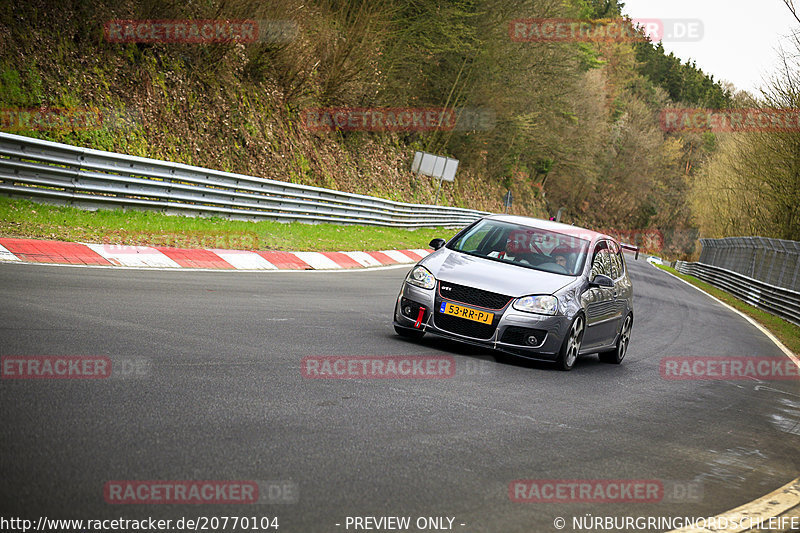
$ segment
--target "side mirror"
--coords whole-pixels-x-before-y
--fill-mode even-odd
[[[445,245],[446,241],[443,239],[439,238],[435,238],[430,241],[429,246],[435,250],[437,250],[441,248]]]
[[[589,287],[612,288],[614,285],[612,279],[605,275],[599,274],[593,278],[589,283]]]

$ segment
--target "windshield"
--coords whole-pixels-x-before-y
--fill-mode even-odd
[[[582,269],[588,251],[589,241],[571,235],[495,220],[482,220],[473,226],[448,245],[449,249],[484,258],[542,271],[573,276],[578,275]]]

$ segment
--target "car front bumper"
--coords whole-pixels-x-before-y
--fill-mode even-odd
[[[563,340],[569,329],[571,318],[560,314],[552,316],[521,312],[511,308],[511,301],[501,310],[490,310],[495,316],[491,326],[459,318],[449,316],[439,312],[442,303],[449,302],[459,306],[482,311],[488,310],[472,305],[441,297],[436,289],[426,290],[404,282],[396,302],[394,316],[394,325],[423,331],[469,344],[490,348],[530,359],[549,361],[554,361],[558,356]]]

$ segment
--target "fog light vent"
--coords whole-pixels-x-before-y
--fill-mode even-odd
[[[518,326],[508,326],[503,333],[500,341],[504,343],[528,347],[541,345],[545,340],[547,332],[543,330],[531,328],[526,328]]]

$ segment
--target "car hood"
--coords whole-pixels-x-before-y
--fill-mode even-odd
[[[553,294],[558,290],[576,281],[575,277],[540,271],[473,256],[443,248],[423,259],[420,263],[428,269],[437,279],[516,297],[534,294]]]

